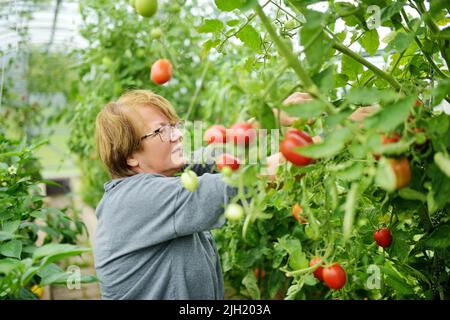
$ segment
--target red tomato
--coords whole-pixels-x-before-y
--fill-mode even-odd
[[[385,144],[394,143],[398,142],[401,138],[401,135],[399,133],[395,132],[394,133],[390,135],[382,134],[382,143]]]
[[[256,135],[256,131],[252,125],[253,124],[242,122],[244,123],[237,123],[232,126],[228,132],[228,136],[227,138],[235,144],[243,145],[247,145],[255,139]]]
[[[401,159],[389,159],[389,162],[393,170],[396,177],[396,189],[400,189],[410,184],[411,178],[411,172],[409,162],[407,158],[403,158]]]
[[[163,84],[170,80],[172,76],[172,66],[169,60],[165,59],[159,59],[152,65],[151,70],[151,80],[157,84]]]
[[[397,142],[401,139],[401,135],[399,133],[395,132],[394,133],[390,135],[382,134],[381,137],[382,143],[383,145]],[[374,154],[375,159],[378,160],[380,159],[381,155],[379,154]]]
[[[311,136],[305,132],[304,131],[293,128],[289,128],[286,132],[285,134],[285,138],[287,138],[292,135],[300,136],[302,138],[311,144],[312,142],[313,144],[313,140]]]
[[[217,167],[220,172],[224,167],[228,167],[231,168],[232,171],[238,170],[240,166],[240,162],[238,158],[236,158],[229,154],[225,153],[218,157],[218,158],[216,162]]]
[[[391,244],[392,240],[392,236],[390,230],[387,228],[382,228],[374,232],[373,236],[378,245],[384,248],[389,247]]]
[[[333,265],[329,267],[325,267],[323,270],[323,277],[324,281],[329,288],[332,289],[338,290],[344,287],[344,286],[346,282],[346,274],[345,270],[341,267],[339,263],[334,263]]]
[[[226,141],[226,129],[224,126],[220,125],[214,125],[209,128],[206,131],[204,135],[204,139],[208,144],[215,143],[225,143]]]
[[[421,100],[417,99],[415,103],[415,106],[418,107],[422,106],[423,104],[423,102]]]
[[[320,266],[313,272],[314,276],[321,281],[324,281],[323,274],[323,272],[324,268]],[[322,262],[321,258],[317,257],[311,260],[309,266],[310,264],[310,268],[311,267],[317,264],[321,264]]]
[[[307,219],[304,217],[300,215],[303,211],[302,207],[297,203],[296,203],[292,206],[291,211],[291,212],[293,216],[299,223],[303,224],[307,224]]]
[[[255,268],[257,269],[254,269],[254,274],[256,278],[257,279],[262,281],[263,280],[265,276],[265,272],[264,269],[259,268]]]
[[[313,159],[301,155],[294,150],[295,148],[308,145],[312,143],[309,139],[304,138],[299,134],[291,133],[286,136],[280,145],[280,150],[284,157],[289,161],[295,165],[300,166],[305,166],[313,162]],[[305,132],[303,135],[307,135]]]

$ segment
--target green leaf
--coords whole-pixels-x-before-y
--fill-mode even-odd
[[[8,242],[1,245],[0,246],[0,254],[9,257],[20,259],[21,254],[22,250],[22,242],[19,240],[12,240]]]
[[[316,84],[319,88],[321,92],[327,92],[333,89],[334,87],[334,82],[333,69],[335,69],[331,66],[317,74],[312,77],[312,79]]]
[[[437,152],[434,156],[434,161],[440,170],[444,173],[449,177],[450,177],[450,161],[449,157],[445,155],[441,152]]]
[[[261,51],[261,43],[260,39],[259,34],[251,25],[247,25],[241,29],[237,34],[236,37],[242,41],[243,43],[256,52],[260,53]]]
[[[352,59],[346,55],[342,55],[342,64],[341,73],[347,75],[349,80],[356,80],[358,75],[362,73],[363,72],[363,68],[361,64],[356,62]]]
[[[324,142],[316,143],[307,146],[296,148],[295,147],[295,151],[305,156],[313,158],[324,158],[331,157],[337,154],[344,148],[346,143],[351,139],[351,131],[347,128],[341,128],[334,131],[332,135],[327,136],[323,141]]]
[[[391,40],[387,46],[386,45],[385,51],[389,51],[393,49],[397,50],[397,52],[401,52],[407,49],[414,40],[413,36],[409,34],[407,34],[403,32],[398,32],[395,36],[393,40]]]
[[[403,188],[398,191],[400,197],[407,200],[417,200],[422,202],[425,203],[427,202],[427,196],[422,193],[418,191],[414,190],[410,188]]]
[[[384,157],[382,157],[379,161],[377,170],[375,178],[375,182],[378,186],[386,191],[391,192],[395,191],[396,187],[396,177],[394,172],[388,160]]]
[[[403,277],[391,266],[386,262],[386,265],[381,267],[381,271],[386,277],[385,281],[388,286],[394,289],[403,295],[409,295],[414,294],[414,292],[412,288],[408,285]]]
[[[257,0],[215,0],[216,5],[219,10],[228,12],[233,10],[235,9],[239,9],[244,10],[249,8],[257,2]]]
[[[228,26],[233,27],[239,25],[240,21],[237,19],[231,19],[233,20],[228,20],[227,23]]]
[[[331,171],[336,172],[336,177],[342,180],[347,181],[351,181],[360,179],[363,173],[364,169],[364,165],[360,162],[348,161],[348,162],[329,167],[330,172]]]
[[[443,99],[450,94],[450,79],[446,79],[444,80],[440,80],[439,83],[434,89],[432,93],[435,99],[434,103],[435,105],[440,104]]]
[[[252,272],[248,272],[247,274],[242,281],[242,283],[247,290],[248,293],[251,298],[255,300],[259,300],[260,298],[260,292],[258,286],[257,280]]]
[[[285,249],[289,254],[289,262],[288,260],[289,265],[292,270],[296,270],[303,269],[308,267],[308,261],[303,253],[301,244],[298,239],[287,238],[283,238],[278,240],[281,247]]]
[[[364,105],[368,105],[376,103],[382,101],[391,101],[398,97],[398,95],[395,91],[390,89],[380,90],[376,88],[358,87],[351,89],[345,97],[350,103]]]
[[[359,39],[359,41],[363,48],[372,56],[375,54],[379,46],[379,38],[378,33],[375,28],[371,30],[367,31],[366,31],[363,36]]]
[[[203,45],[202,54],[202,58],[206,58],[206,57],[211,49],[211,48],[215,48],[216,46],[220,44],[220,40],[218,40],[208,39]]]
[[[203,33],[218,33],[222,31],[224,27],[224,26],[223,22],[217,19],[204,19],[203,24],[199,26],[196,28],[198,32]]]
[[[446,224],[439,226],[437,230],[435,230],[425,242],[425,245],[432,248],[446,248],[450,246],[450,224]]]
[[[371,129],[377,129],[383,132],[389,132],[393,130],[404,121],[406,120],[409,115],[411,109],[415,102],[416,98],[412,96],[404,98],[382,108],[372,116],[366,117],[364,121],[366,128]]]
[[[326,105],[321,101],[316,99],[305,103],[296,104],[292,104],[285,106],[280,107],[289,114],[289,115],[299,117],[306,119],[312,118],[320,115],[326,111]]]
[[[16,269],[17,266],[20,261],[18,260],[7,258],[3,259],[0,259],[0,274],[5,274],[5,275],[9,274],[12,270]]]
[[[60,259],[64,257],[79,255],[79,254],[90,251],[91,249],[68,244],[55,244],[51,243],[53,244],[48,244],[38,248],[34,251],[33,256],[33,260],[38,260],[45,257],[48,258]],[[47,259],[48,262],[55,261],[52,259]]]
[[[350,238],[355,216],[357,203],[358,199],[358,183],[352,183],[350,190],[348,193],[344,208],[345,208],[345,213],[343,223],[343,233],[344,241],[346,241]]]
[[[13,234],[19,227],[21,222],[20,220],[15,220],[13,221],[7,221],[3,223],[3,226],[2,231],[6,232],[7,233]]]

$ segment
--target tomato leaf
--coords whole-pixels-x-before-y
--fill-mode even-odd
[[[348,193],[346,201],[344,206],[345,210],[345,213],[343,223],[343,233],[344,241],[346,241],[350,238],[354,220],[358,198],[358,193],[357,195],[358,187],[358,183],[353,183],[351,186],[350,190]]]
[[[246,45],[253,50],[258,53],[261,53],[261,42],[259,34],[251,25],[247,25],[241,29],[237,34],[236,37],[239,39]]]
[[[257,280],[253,273],[249,271],[242,281],[242,283],[247,290],[248,294],[251,298],[255,300],[259,300],[260,298],[260,292],[258,286]]]
[[[350,80],[356,80],[359,74],[363,73],[363,69],[362,65],[356,62],[352,59],[346,55],[342,55],[341,73],[347,76],[349,81]]]
[[[430,235],[430,237],[425,241],[425,245],[432,248],[446,248],[450,246],[450,224],[445,224],[440,226]]]
[[[333,132],[333,134],[325,138],[323,142],[317,143],[302,147],[296,148],[295,147],[295,151],[305,156],[313,158],[324,158],[331,157],[339,153],[345,146],[346,142],[348,142],[351,137],[351,133],[350,129],[346,128],[341,128]]]
[[[313,100],[308,102],[297,104],[290,104],[286,106],[280,107],[290,115],[307,119],[315,117],[320,115],[326,111],[326,105],[322,101],[318,100]]]
[[[366,118],[364,122],[367,129],[377,129],[383,132],[388,132],[393,130],[407,118],[413,105],[415,104],[416,98],[412,96],[409,96],[384,107],[374,115]]]
[[[404,199],[409,200],[417,200],[422,202],[425,203],[427,202],[427,197],[422,193],[418,191],[414,190],[410,188],[403,188],[399,190],[399,196]]]
[[[396,177],[394,172],[390,164],[386,158],[382,157],[379,161],[377,170],[375,178],[375,182],[378,186],[386,191],[391,192],[393,192],[396,188]]]
[[[442,153],[443,152],[439,152],[434,155],[434,161],[440,170],[444,173],[449,177],[450,177],[450,158]]]
[[[203,19],[203,24],[199,26],[196,28],[199,33],[218,33],[222,31],[224,27],[224,26],[223,22],[217,19]]]
[[[359,41],[363,48],[372,56],[375,54],[379,46],[379,38],[378,33],[376,29],[372,29],[370,30],[365,32],[363,36],[359,39]]]

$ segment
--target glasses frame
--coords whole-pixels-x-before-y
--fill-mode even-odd
[[[147,138],[152,137],[156,135],[159,135],[161,142],[165,142],[162,136],[162,132],[165,128],[169,127],[170,129],[170,134],[169,141],[171,141],[174,128],[175,129],[181,130],[183,129],[179,127],[184,127],[184,121],[179,121],[174,124],[169,124],[163,125],[157,129],[141,137],[141,141]]]

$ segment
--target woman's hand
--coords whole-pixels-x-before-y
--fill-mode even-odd
[[[312,96],[307,93],[297,92],[295,92],[292,94],[287,98],[283,101],[283,105],[286,106],[293,104],[299,104],[309,102],[313,100]],[[274,115],[279,119],[281,125],[284,126],[290,126],[292,125],[294,121],[298,119],[298,117],[294,117],[289,115],[289,114],[282,110],[278,108],[273,108]]]
[[[270,181],[274,181],[276,178],[276,174],[278,167],[286,162],[286,158],[280,153],[282,152],[278,152],[266,158],[267,166],[265,175],[267,175]]]

